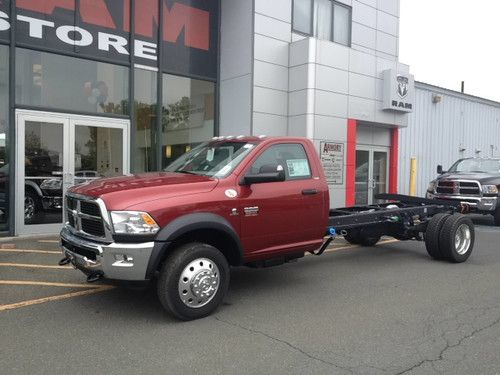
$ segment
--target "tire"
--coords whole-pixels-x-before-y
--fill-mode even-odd
[[[466,261],[472,253],[475,237],[474,225],[469,217],[459,214],[454,214],[447,218],[441,230],[439,241],[440,250],[444,257],[451,262],[456,263],[461,263]]]
[[[372,237],[365,237],[361,236],[359,239],[359,244],[362,246],[368,247],[375,246],[379,241],[381,237],[380,236]]]
[[[199,243],[190,243],[180,247],[167,257],[162,267],[157,285],[157,293],[160,301],[165,310],[175,317],[181,320],[192,320],[201,318],[209,315],[220,305],[228,289],[230,276],[228,262],[222,253],[210,245]]]
[[[495,226],[499,226],[500,228],[500,207],[498,207],[493,215],[494,218],[494,222]]]
[[[359,234],[359,233],[351,231],[349,231],[344,237],[344,238],[347,242],[351,244],[356,245],[360,243]]]
[[[441,213],[433,216],[428,223],[427,228],[425,234],[425,243],[426,249],[428,253],[432,258],[440,260],[444,258],[444,257],[440,249],[440,244],[439,242],[441,230],[447,218],[452,215],[445,213]]]
[[[39,211],[40,213],[41,204],[39,196],[31,189],[26,189],[25,193],[24,204],[24,216],[25,224],[31,224],[36,221]]]

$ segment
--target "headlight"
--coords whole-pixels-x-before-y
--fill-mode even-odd
[[[497,186],[493,185],[484,185],[483,184],[482,189],[483,194],[498,194],[499,190],[498,190]]]
[[[158,225],[150,215],[146,212],[128,211],[112,211],[110,214],[115,234],[154,234],[160,229]]]
[[[437,183],[438,182],[434,180],[429,183],[427,191],[432,192],[434,192],[436,188]]]
[[[40,185],[40,188],[46,190],[58,190],[62,189],[62,180],[60,179],[46,179],[45,181],[44,179]]]

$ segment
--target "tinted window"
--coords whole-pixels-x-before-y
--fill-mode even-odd
[[[0,45],[0,231],[7,230],[9,194],[8,195],[9,175],[9,165],[7,147],[8,143],[9,115],[9,46]]]
[[[174,160],[197,145],[214,136],[215,102],[215,84],[211,82],[164,74],[163,79],[162,131],[163,168],[167,166]]]
[[[23,49],[17,49],[16,84],[16,104],[48,108],[53,108],[92,113],[108,113],[124,115],[128,114],[129,80],[128,68],[115,65],[53,54]]]
[[[266,151],[264,151],[253,164],[250,171],[251,174],[270,173],[285,170],[286,180],[305,179],[311,178],[311,172],[309,162],[305,151],[302,145],[298,144],[280,144],[269,147]]]

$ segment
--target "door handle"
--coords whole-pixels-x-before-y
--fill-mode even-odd
[[[303,190],[302,191],[302,195],[314,195],[318,194],[318,190],[314,189],[305,189]]]

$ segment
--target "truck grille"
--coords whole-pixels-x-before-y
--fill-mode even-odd
[[[466,196],[480,196],[481,192],[480,183],[473,181],[456,181],[442,180],[444,181],[439,181],[436,190],[437,194],[449,195]]]
[[[71,196],[66,196],[67,223],[78,232],[96,237],[105,237],[105,231],[101,211],[99,206],[95,201],[78,198]]]

